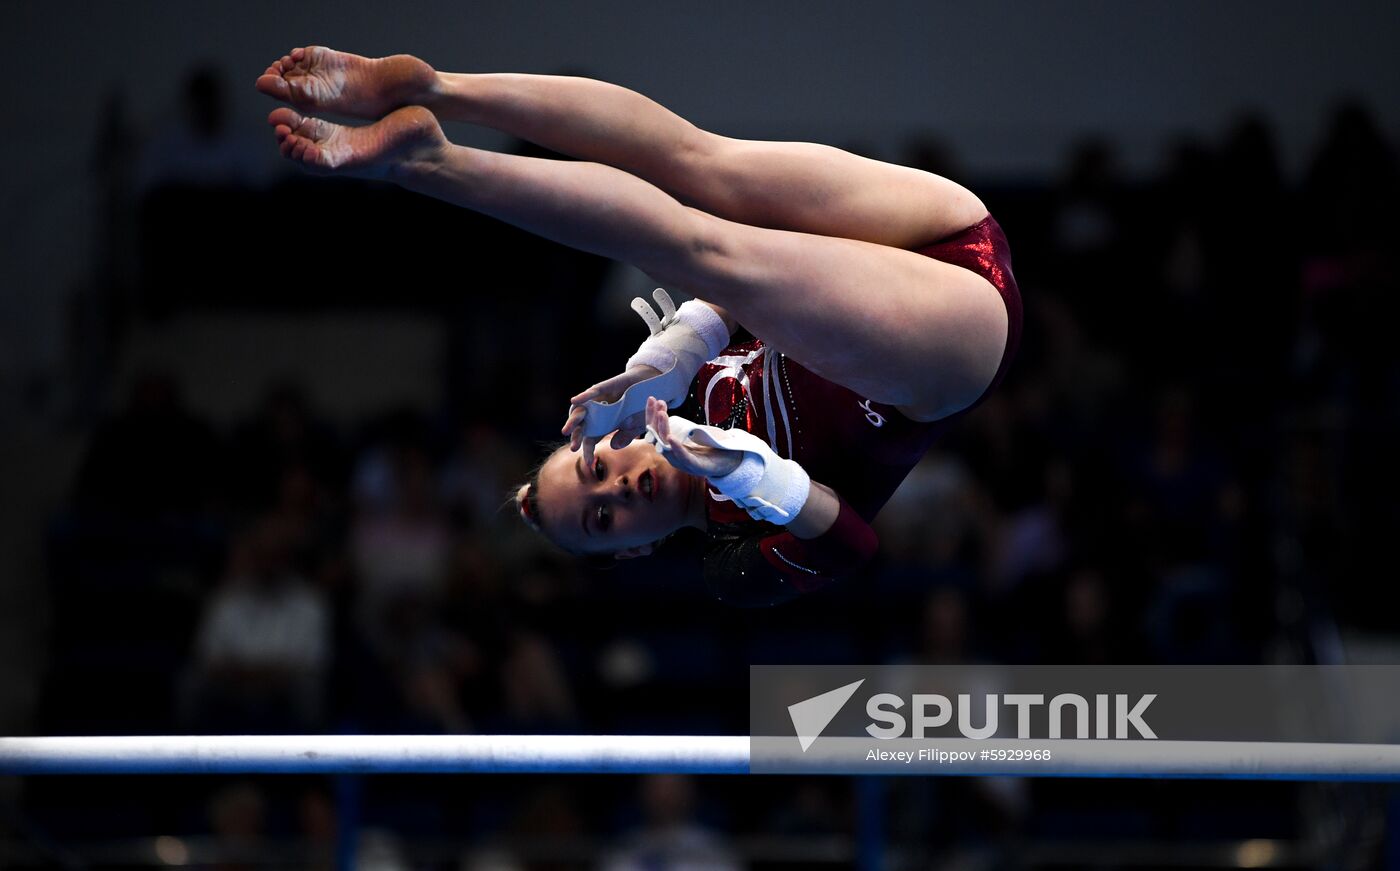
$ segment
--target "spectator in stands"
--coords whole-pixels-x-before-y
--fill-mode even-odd
[[[701,824],[695,817],[695,789],[692,779],[683,775],[649,775],[641,780],[641,798],[646,819],[644,827],[625,838],[619,850],[605,862],[603,867],[609,871],[720,871],[742,867],[722,835]]]
[[[329,613],[322,595],[291,569],[288,529],[272,518],[260,519],[234,547],[226,579],[210,598],[195,639],[193,671],[188,684],[187,712],[195,727],[221,733],[303,731],[316,727],[320,719],[323,676],[328,664],[330,644]]]

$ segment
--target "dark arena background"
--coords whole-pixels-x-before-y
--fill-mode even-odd
[[[4,4],[0,208],[0,735],[350,734],[747,734],[750,663],[1400,663],[1400,500],[1394,455],[1400,440],[1400,163],[1400,5],[1393,3],[825,2],[98,3],[14,1]],[[1025,307],[1024,343],[1004,385],[927,454],[878,520],[881,554],[861,575],[772,610],[729,608],[705,592],[687,542],[601,570],[561,554],[525,529],[508,498],[564,422],[568,396],[613,373],[642,336],[626,301],[653,287],[642,274],[387,185],[303,175],[280,160],[254,80],[276,56],[309,43],[375,56],[412,52],[442,70],[565,73],[610,80],[648,95],[709,130],[746,138],[812,140],[946,175],[976,191],[1006,230]],[[725,869],[1400,868],[1400,793],[1391,785],[1222,781],[538,774],[534,775],[0,777],[0,865],[6,868]],[[454,142],[538,155],[538,149],[467,125],[448,125]]]

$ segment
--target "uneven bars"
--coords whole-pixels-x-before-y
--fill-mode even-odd
[[[750,774],[751,738],[740,736],[411,735],[405,736],[270,736],[0,737],[0,775],[64,774],[357,773],[643,773]],[[1065,777],[1400,781],[1400,745],[1175,741],[1050,740],[1036,741],[949,739],[935,742],[942,751],[973,751],[971,760],[874,768],[864,762],[864,753],[804,755],[791,738],[759,738],[764,764],[780,761],[795,773],[1048,776]],[[1050,760],[997,761],[980,758],[981,751],[1014,750],[1030,747],[1050,749]],[[829,738],[822,741],[846,742],[858,739]]]

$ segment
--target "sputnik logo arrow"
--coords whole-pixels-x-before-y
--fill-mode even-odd
[[[862,679],[789,706],[788,710],[804,754],[866,679]]]

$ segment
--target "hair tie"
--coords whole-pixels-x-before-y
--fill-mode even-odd
[[[538,515],[537,506],[534,502],[532,495],[532,487],[529,483],[522,487],[517,499],[519,510],[522,518],[534,531],[541,531]]]

